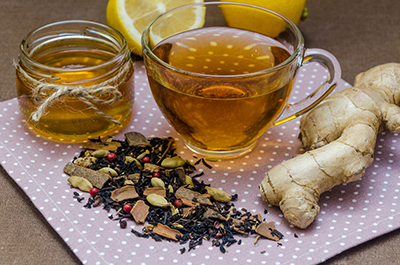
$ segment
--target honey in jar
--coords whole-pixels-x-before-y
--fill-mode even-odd
[[[63,21],[44,26],[28,34],[21,44],[16,76],[18,100],[21,113],[31,128],[38,134],[53,140],[67,142],[81,142],[91,138],[105,137],[118,132],[128,123],[133,107],[134,96],[133,87],[133,65],[125,39],[119,32],[105,25],[88,21]]]

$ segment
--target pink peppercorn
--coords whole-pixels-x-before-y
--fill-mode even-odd
[[[91,196],[94,196],[98,191],[98,189],[94,187],[92,188],[91,188],[89,192]]]
[[[111,152],[107,155],[107,160],[111,162],[113,162],[116,158],[116,154]]]
[[[132,207],[130,204],[126,204],[123,206],[123,210],[127,213],[129,213],[131,211]]]

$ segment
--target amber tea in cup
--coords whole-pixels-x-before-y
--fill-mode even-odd
[[[313,104],[317,103],[333,90],[340,75],[340,68],[334,57],[322,50],[310,50],[304,59],[304,46],[301,34],[295,25],[280,15],[258,7],[243,4],[215,2],[180,7],[167,13],[154,20],[145,31],[142,38],[143,52],[149,82],[154,99],[170,123],[183,138],[187,146],[195,152],[209,157],[224,158],[236,157],[251,151],[259,137],[272,125],[278,123],[277,119],[286,108],[288,112],[299,105],[287,105],[297,67],[307,62],[316,61],[327,67],[330,73],[329,81],[318,89],[323,95],[314,97],[311,104],[306,100],[302,101],[301,109],[283,119],[288,120],[299,116]],[[193,8],[204,12],[204,24],[200,27],[188,30],[176,30],[164,37],[164,28],[174,28],[174,17]],[[239,21],[233,22],[228,18],[231,11],[264,20],[272,19],[286,26],[277,37],[268,29],[268,25],[257,23],[257,28],[250,28],[248,23]]]

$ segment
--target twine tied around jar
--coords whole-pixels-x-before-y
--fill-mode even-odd
[[[33,78],[15,61],[14,64],[20,77],[31,83],[34,88],[32,95],[33,99],[39,106],[36,111],[32,112],[31,117],[34,121],[38,122],[45,113],[46,108],[50,106],[51,104],[60,100],[65,96],[75,97],[86,104],[98,114],[118,126],[122,125],[121,123],[97,108],[94,104],[108,105],[112,105],[119,101],[123,94],[118,89],[118,85],[109,85],[124,78],[129,72],[133,62],[128,61],[123,67],[119,73],[112,78],[103,82],[90,87],[76,86],[70,86],[48,83],[42,80],[37,80]],[[54,91],[49,97],[43,97],[44,91]],[[107,94],[112,97],[108,99],[102,99],[101,96]]]

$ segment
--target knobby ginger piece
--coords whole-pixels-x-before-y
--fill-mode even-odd
[[[320,209],[317,203],[321,194],[344,182],[348,183],[357,180],[363,176],[367,167],[372,164],[375,145],[378,133],[384,130],[394,133],[400,133],[400,69],[400,64],[391,63],[378,66],[358,75],[355,81],[354,87],[339,92],[328,97],[316,107],[301,118],[299,139],[302,141],[303,147],[309,151],[278,164],[269,171],[259,186],[261,194],[264,200],[273,205],[279,206],[287,220],[296,227],[307,228],[317,217]]]

